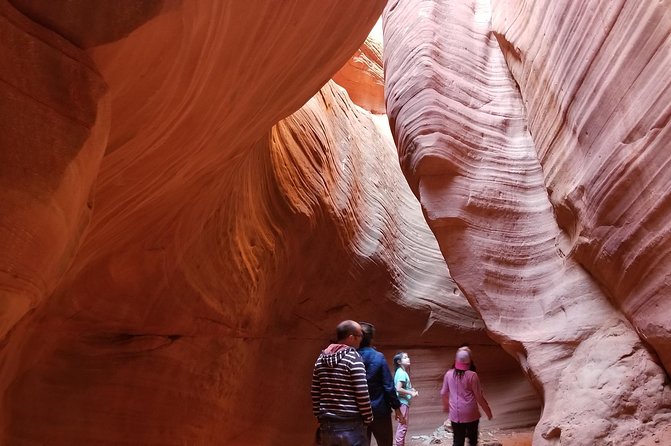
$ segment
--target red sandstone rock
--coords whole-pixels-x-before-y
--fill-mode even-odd
[[[38,203],[46,209],[4,214],[0,238],[9,267],[21,264],[21,277],[7,276],[3,329],[9,333],[2,344],[0,378],[4,406],[0,415],[0,443],[79,444],[306,444],[315,422],[310,411],[308,388],[312,362],[339,320],[352,316],[377,323],[380,339],[389,344],[429,349],[465,340],[487,344],[482,324],[451,279],[437,245],[399,169],[389,133],[330,83],[310,99],[359,46],[382,8],[382,2],[281,2],[172,2],[158,10],[125,11],[119,24],[101,30],[74,19],[91,16],[90,3],[68,3],[67,14],[39,2],[15,1],[24,13],[52,30],[37,27],[3,3],[5,21],[23,26],[3,26],[27,42],[24,53],[53,40],[59,51],[37,53],[22,78],[12,71],[4,77],[26,83],[31,96],[47,103],[55,117],[75,116],[77,125],[40,127],[36,122],[47,116],[24,113],[18,121],[30,127],[3,126],[3,138],[15,139],[36,164],[56,152],[60,154],[31,184],[21,172],[28,162],[3,149],[3,185],[15,185],[19,205]],[[23,57],[8,38],[5,48],[16,68]],[[45,238],[34,244],[15,235],[23,230]],[[87,224],[89,195],[95,196],[91,223]],[[88,56],[58,35],[89,48]],[[427,362],[427,377],[440,377]],[[24,298],[23,277],[27,278],[29,298]],[[301,110],[274,125],[309,100]],[[55,65],[40,69],[44,58]],[[15,189],[2,189],[10,198]]]
[[[442,421],[436,391],[455,344],[471,341],[495,415],[490,427],[515,427],[536,422],[538,412],[532,391],[509,359],[483,335],[483,323],[464,300],[460,286],[483,317],[491,335],[520,362],[546,401],[535,441],[581,444],[664,440],[668,405],[663,373],[635,333],[641,333],[668,365],[668,306],[663,301],[668,231],[659,220],[667,214],[664,170],[649,170],[668,161],[662,144],[668,128],[667,95],[668,77],[647,75],[668,65],[668,9],[625,2],[621,10],[607,2],[595,10],[569,2],[536,7],[503,1],[447,10],[431,2],[390,4],[386,26],[392,49],[388,102],[406,176],[423,205],[421,210],[404,183],[384,120],[359,110],[332,83],[321,88],[333,72],[355,103],[374,113],[382,112],[380,48],[370,40],[353,56],[384,2],[273,2],[139,1],[128,9],[104,2],[11,0],[0,4],[3,99],[0,103],[0,250],[1,391],[0,442],[10,444],[307,444],[315,423],[309,409],[308,384],[312,361],[340,319],[352,317],[373,321],[387,356],[401,348],[413,354],[413,379],[421,392],[411,430],[430,432]],[[652,198],[626,195],[644,172],[651,179],[644,189]],[[538,26],[551,32],[550,43],[539,38]],[[438,238],[439,247],[423,220],[422,209]],[[458,285],[451,279],[440,252],[454,270]],[[419,49],[415,60],[403,54]]]
[[[91,191],[106,144],[109,127],[109,103],[104,82],[87,54],[60,37],[28,20],[6,3],[0,1],[0,60],[0,149],[0,286],[0,341],[29,312],[35,309],[53,290],[75,255],[90,218],[92,202]]]
[[[347,90],[348,94],[353,102],[372,113],[379,114],[385,114],[384,95],[384,76],[382,62],[382,46],[381,23],[379,23],[380,29],[377,33],[378,24],[373,30],[364,44],[347,63],[334,75],[333,80]]]

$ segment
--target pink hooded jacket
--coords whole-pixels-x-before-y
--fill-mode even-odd
[[[481,416],[477,405],[479,404],[490,419],[492,418],[492,412],[482,392],[478,375],[474,372],[469,370],[465,371],[463,377],[459,378],[455,369],[449,369],[444,376],[443,385],[440,393],[442,398],[444,411],[449,411],[449,419],[454,422],[462,423],[466,423],[478,420]]]

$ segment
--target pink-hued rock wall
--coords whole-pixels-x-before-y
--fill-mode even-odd
[[[671,336],[668,275],[670,242],[668,174],[671,105],[670,46],[671,14],[668,2],[548,2],[486,1],[449,2],[417,1],[390,1],[384,14],[386,91],[387,111],[398,148],[401,166],[437,238],[454,279],[481,316],[490,335],[519,361],[543,397],[543,414],[534,434],[534,444],[633,444],[660,441],[671,419],[671,393],[668,382]]]

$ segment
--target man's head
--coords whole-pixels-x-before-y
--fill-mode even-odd
[[[360,327],[361,326],[363,334],[363,338],[361,342],[360,347],[369,347],[371,344],[375,334],[375,328],[373,324],[365,322],[359,322]]]
[[[359,348],[359,346],[363,337],[362,327],[356,322],[352,320],[346,320],[339,323],[336,328],[336,332],[337,342],[343,344],[354,347],[355,348]]]

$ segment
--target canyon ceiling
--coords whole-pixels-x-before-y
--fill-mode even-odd
[[[282,1],[143,0],[120,2],[93,0],[0,0],[0,380],[0,443],[11,445],[308,445],[315,426],[308,399],[312,363],[342,318],[373,321],[382,351],[408,350],[413,356],[413,380],[422,393],[410,428],[431,430],[443,420],[437,392],[455,345],[470,342],[485,386],[493,394],[494,427],[513,428],[535,425],[534,445],[655,444],[671,441],[671,72],[671,1],[376,0]],[[366,37],[381,14],[384,39]]]

